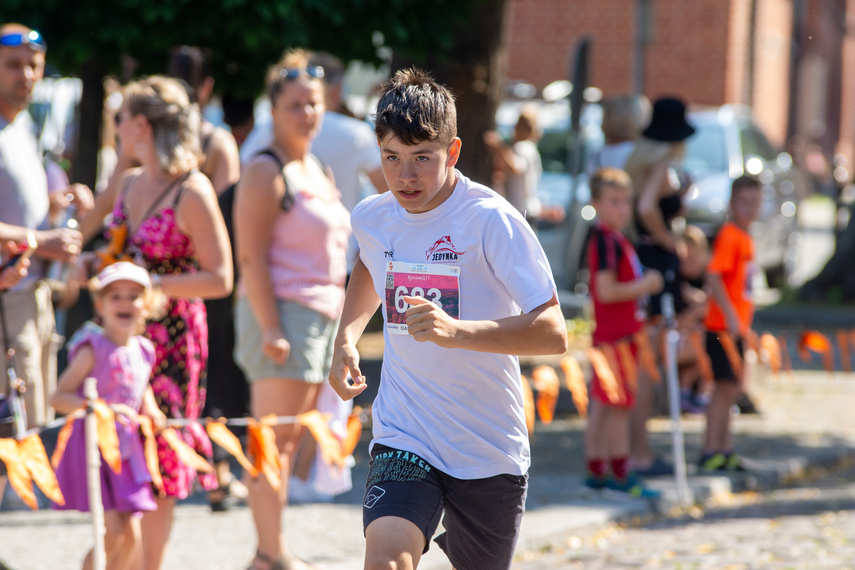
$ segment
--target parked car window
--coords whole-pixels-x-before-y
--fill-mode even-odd
[[[695,177],[702,177],[714,173],[728,170],[727,154],[724,129],[719,124],[701,123],[696,125],[697,129],[695,134],[687,139],[687,145],[686,156],[683,162],[684,167]]]
[[[771,161],[775,159],[777,154],[765,135],[752,125],[748,125],[740,131],[740,139],[743,152],[743,156],[756,156],[766,161]]]

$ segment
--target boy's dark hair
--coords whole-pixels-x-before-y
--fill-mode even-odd
[[[405,144],[414,145],[424,141],[437,142],[447,148],[457,135],[457,118],[454,98],[448,89],[437,83],[429,73],[414,67],[397,71],[391,79],[382,85],[375,118],[375,133],[379,141],[391,134]]]
[[[759,178],[753,175],[743,174],[734,180],[732,184],[731,195],[731,199],[732,201],[741,190],[750,188],[761,189],[763,185]]]
[[[628,174],[623,170],[611,167],[603,167],[596,170],[589,180],[590,194],[592,200],[596,200],[602,198],[603,190],[608,187],[623,188],[632,191],[632,182]]]

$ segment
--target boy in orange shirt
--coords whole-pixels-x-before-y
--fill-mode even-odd
[[[632,219],[632,190],[630,177],[624,171],[613,168],[601,168],[592,175],[590,182],[591,204],[596,210],[598,219],[588,242],[588,261],[592,277],[590,290],[594,309],[595,328],[592,337],[594,347],[609,345],[614,348],[617,342],[631,342],[633,335],[641,331],[646,315],[638,300],[662,290],[664,278],[655,270],[644,271],[631,244],[622,232]],[[621,364],[615,375],[619,397],[615,398],[595,372],[591,385],[591,404],[585,438],[587,476],[584,485],[596,489],[604,487],[642,497],[656,497],[658,493],[644,488],[638,476],[629,468],[630,426],[630,413],[635,403],[634,387],[627,381],[626,368]],[[634,357],[636,352],[634,343],[629,346]]]
[[[729,212],[729,221],[724,224],[715,239],[707,277],[710,293],[710,302],[705,324],[707,330],[706,347],[711,361],[715,383],[711,399],[706,411],[707,427],[700,467],[705,470],[722,470],[741,471],[740,458],[733,451],[730,411],[742,391],[742,378],[734,371],[723,344],[730,340],[742,355],[742,342],[752,323],[754,308],[751,292],[754,257],[754,243],[748,231],[750,225],[758,216],[762,199],[761,193],[762,183],[754,176],[743,175],[733,181]]]

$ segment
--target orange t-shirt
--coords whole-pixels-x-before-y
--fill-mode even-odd
[[[751,288],[753,273],[754,247],[753,240],[749,234],[732,223],[728,222],[723,225],[714,241],[712,255],[707,272],[720,274],[729,298],[733,304],[740,321],[740,334],[748,333],[753,317],[754,305],[751,293]],[[705,324],[707,329],[713,331],[726,331],[727,325],[724,313],[711,296]]]

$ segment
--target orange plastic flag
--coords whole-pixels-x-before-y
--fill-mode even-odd
[[[363,428],[361,419],[360,418],[361,408],[355,406],[351,414],[348,418],[346,428],[347,433],[342,446],[342,452],[345,457],[352,455],[362,435]]]
[[[718,337],[721,345],[725,353],[733,371],[740,383],[743,381],[743,373],[742,360],[737,349],[734,341],[728,332],[718,332]]]
[[[144,453],[147,470],[152,478],[152,482],[161,497],[165,497],[165,491],[159,466],[159,461],[157,451],[157,447],[152,420],[147,416],[140,415],[138,418],[140,430],[144,438]]]
[[[833,348],[831,343],[827,337],[818,331],[813,330],[809,330],[803,332],[800,338],[799,347],[800,358],[805,362],[811,361],[810,351],[815,352],[823,355],[824,366],[827,372],[833,372]]]
[[[116,419],[114,413],[103,400],[100,399],[93,402],[93,410],[97,419],[97,431],[99,447],[104,460],[114,473],[121,473],[121,453],[119,447],[119,441],[115,423]]]
[[[636,333],[633,338],[637,348],[639,365],[647,374],[653,383],[661,383],[661,376],[657,362],[648,337],[645,331],[641,330]]]
[[[852,366],[849,345],[849,332],[843,329],[838,329],[836,332],[836,336],[838,347],[840,354],[841,366],[844,372],[852,372]]]
[[[524,408],[527,428],[530,436],[534,433],[536,415],[534,398],[532,390],[526,375],[521,375]]]
[[[575,407],[581,417],[586,417],[589,400],[584,374],[577,360],[572,356],[567,356],[560,361],[560,365],[565,375],[565,382],[567,389],[571,392]]]
[[[780,343],[778,341],[775,336],[769,333],[765,333],[760,336],[759,342],[761,350],[765,351],[768,356],[770,369],[775,374],[779,374],[782,366],[782,356]]]
[[[210,473],[214,473],[214,468],[206,459],[202,457],[182,439],[178,432],[173,428],[167,428],[159,433],[176,454],[180,462],[199,472]]]
[[[329,426],[327,414],[323,414],[317,410],[313,410],[297,416],[299,423],[308,428],[318,445],[321,455],[322,460],[328,465],[343,466],[345,457],[342,453],[342,448],[341,441],[334,434]]]
[[[60,489],[54,472],[51,468],[44,446],[38,434],[32,434],[19,442],[18,449],[19,455],[24,462],[33,480],[49,499],[60,505],[65,505],[65,500]]]
[[[622,340],[616,344],[617,353],[620,363],[620,367],[623,371],[629,388],[632,392],[637,392],[638,386],[638,373],[636,359],[633,355],[630,343],[626,340]]]
[[[24,460],[20,455],[17,440],[10,438],[0,439],[0,459],[6,464],[8,480],[11,486],[24,503],[34,510],[38,508],[37,501],[32,486],[32,481]]]
[[[704,344],[701,331],[697,330],[693,330],[688,333],[687,337],[697,362],[702,380],[709,385],[714,382],[714,375],[709,357]]]
[[[263,474],[273,489],[278,493],[281,487],[281,466],[278,448],[276,444],[275,433],[271,426],[276,416],[272,419],[264,418],[260,422],[251,418],[247,427],[248,445],[248,450],[257,472]]]
[[[589,360],[607,397],[612,404],[620,404],[626,402],[626,396],[616,378],[613,370],[609,363],[608,359],[600,348],[592,347],[587,350]]]
[[[59,432],[56,446],[54,452],[51,457],[51,464],[54,470],[57,468],[64,454],[67,443],[73,431],[75,419],[74,417],[69,416],[62,427]]]
[[[257,473],[256,469],[245,455],[239,440],[227,427],[222,421],[209,421],[206,426],[206,430],[210,439],[221,447],[227,452],[237,459],[238,463],[249,472],[252,477],[256,477]]]
[[[537,411],[543,423],[549,425],[553,420],[559,393],[559,386],[560,382],[557,374],[554,368],[548,365],[539,365],[532,370],[532,378],[533,384],[538,393],[536,404]]]

